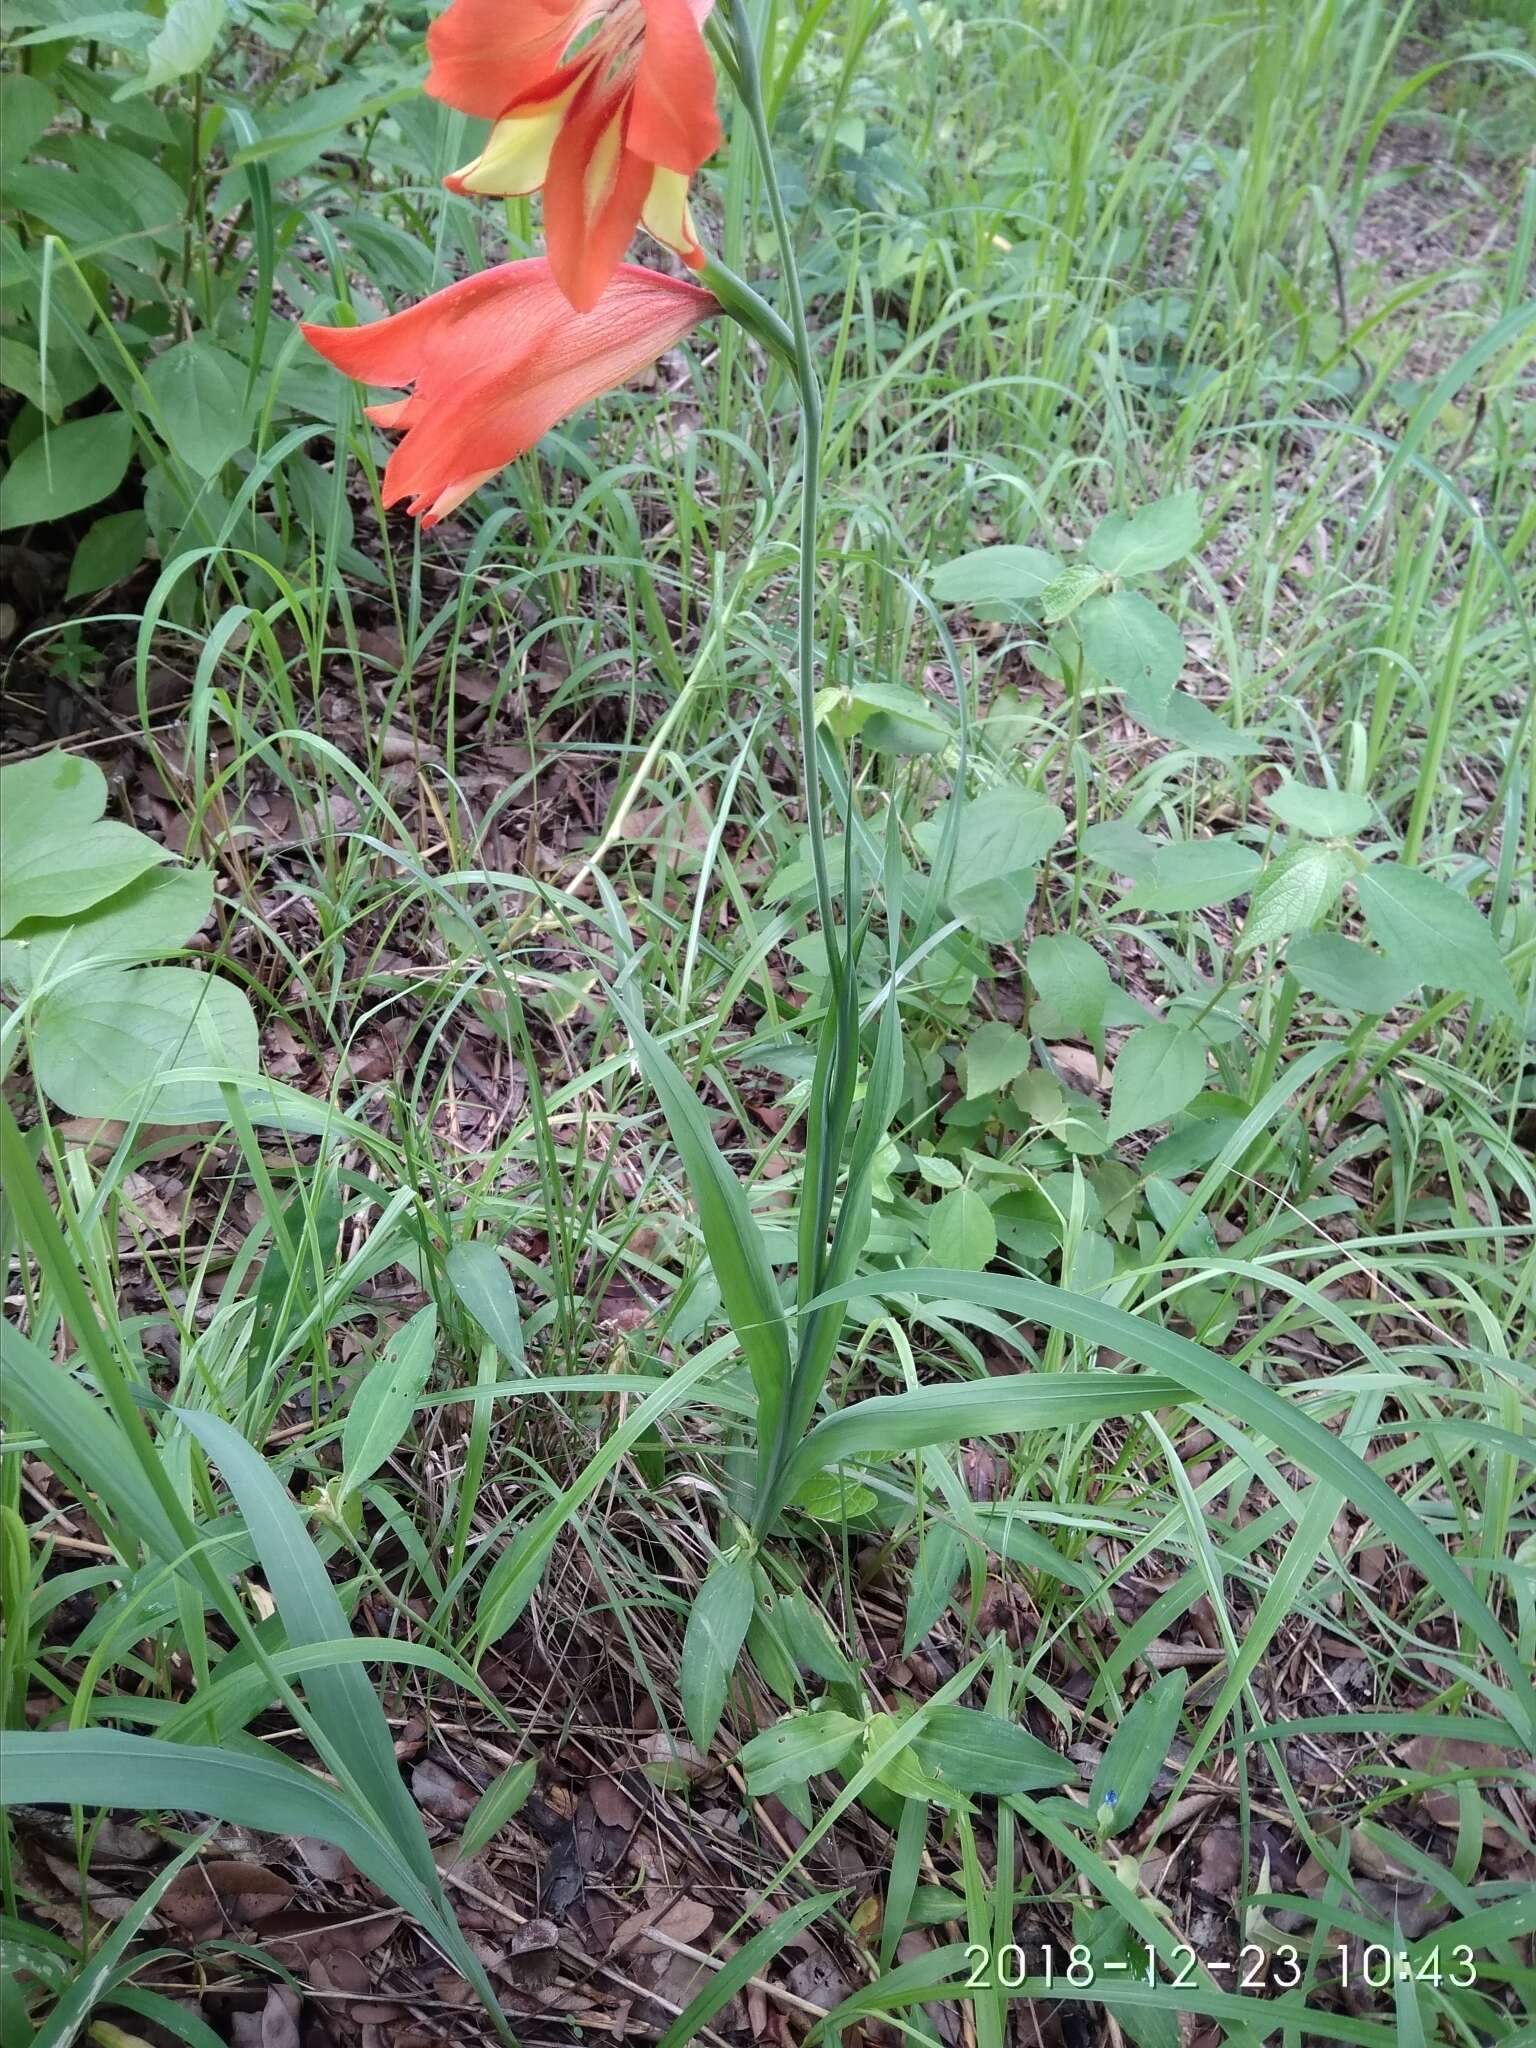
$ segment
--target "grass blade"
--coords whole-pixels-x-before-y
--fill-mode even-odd
[[[443,1911],[389,1841],[363,1819],[341,1795],[318,1778],[283,1760],[192,1745],[168,1745],[156,1739],[107,1728],[12,1734],[6,1740],[8,1770],[0,1804],[88,1805],[121,1810],[127,1797],[133,1811],[199,1812],[274,1835],[311,1835],[342,1849],[376,1886],[430,1929],[441,1931]]]
[[[704,1989],[691,2001],[658,2043],[658,2048],[685,2048],[728,2002],[740,1992],[759,1971],[836,1903],[837,1894],[820,1894],[800,1902],[780,1914],[724,1963]]]
[[[35,2039],[35,2048],[69,2048],[89,2019],[94,2007],[113,1990],[114,1980],[130,1946],[159,1901],[182,1870],[202,1849],[207,1836],[194,1840],[157,1875],[85,1963]]]
[[[289,1640],[296,1648],[350,1635],[337,1593],[293,1503],[259,1454],[229,1424],[209,1414],[183,1409],[175,1411],[180,1421],[218,1463],[244,1515]],[[435,1896],[439,1881],[420,1816],[400,1776],[389,1731],[376,1693],[360,1665],[330,1665],[308,1673],[305,1691],[315,1718],[368,1808],[420,1882]]]
[[[1186,1402],[1186,1390],[1171,1376],[1089,1370],[921,1388],[906,1394],[874,1397],[827,1417],[808,1435],[785,1467],[782,1484],[784,1499],[831,1463],[861,1456],[875,1456],[956,1441],[976,1433],[1057,1429]],[[841,1293],[869,1292],[868,1279]]]
[[[617,994],[615,1000],[635,1048],[637,1061],[659,1099],[685,1171],[726,1314],[749,1365],[758,1404],[759,1459],[780,1434],[790,1390],[791,1364],[787,1323],[762,1234],[741,1185],[718,1150],[697,1096],[633,1011]]]
[[[1045,1283],[999,1275],[916,1269],[901,1272],[898,1292],[930,1299],[950,1299],[1002,1310],[1120,1353],[1177,1383],[1184,1394],[1225,1411],[1287,1449],[1288,1454],[1334,1484],[1392,1540],[1485,1647],[1508,1681],[1508,1694],[1484,1688],[1501,1714],[1536,1748],[1536,1690],[1515,1646],[1442,1545],[1428,1532],[1413,1511],[1364,1461],[1301,1408],[1225,1359],[1149,1320]],[[870,1293],[866,1279],[831,1290],[833,1300]]]

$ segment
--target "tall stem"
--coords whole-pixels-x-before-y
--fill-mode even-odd
[[[827,860],[815,703],[815,651],[816,571],[823,424],[822,395],[811,344],[791,227],[777,176],[753,30],[745,0],[732,0],[734,77],[753,134],[779,251],[802,415],[802,494],[798,587],[798,703],[803,781],[815,888],[833,990],[841,989],[842,959],[835,927],[833,894]]]

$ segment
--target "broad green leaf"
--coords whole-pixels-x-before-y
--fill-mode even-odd
[[[1094,673],[1121,690],[1141,690],[1161,705],[1171,698],[1186,656],[1182,636],[1176,624],[1140,593],[1126,588],[1091,597],[1075,617],[1085,659]]]
[[[962,1185],[964,1177],[960,1168],[953,1160],[937,1155],[918,1154],[914,1162],[920,1177],[928,1185],[941,1191],[949,1191]]]
[[[202,1120],[215,1111],[221,1077],[255,1076],[260,1069],[257,1024],[245,994],[228,980],[187,967],[102,968],[42,997],[33,1020],[34,1073],[39,1086],[60,1107],[74,1116],[134,1118],[165,1123]]]
[[[932,595],[940,604],[964,606],[980,619],[1015,624],[1037,615],[1040,595],[1062,572],[1062,563],[1043,549],[1020,545],[1002,545],[980,549],[934,569],[928,581]]]
[[[1167,1759],[1179,1725],[1187,1683],[1187,1673],[1179,1667],[1161,1676],[1143,1693],[1125,1717],[1105,1749],[1089,1790],[1087,1811],[1103,1836],[1118,1833],[1139,1816]]]
[[[246,370],[236,359],[203,337],[180,343],[152,359],[145,374],[174,453],[201,478],[213,476],[248,440],[246,412]]]
[[[1058,1138],[1063,1138],[1073,1117],[1066,1091],[1053,1072],[1037,1069],[1019,1079],[1011,1093],[1012,1101],[1031,1121]],[[1045,1013],[1042,1005],[1035,1018],[1037,1026]]]
[[[1103,1150],[1109,1141],[1096,1142],[1096,1113],[1076,1091],[1068,1092],[1054,1075],[1042,1070],[1037,1070],[1019,1079],[1012,1092],[1012,1101],[1030,1120],[1070,1147],[1073,1152]]]
[[[909,1585],[902,1652],[908,1655],[927,1634],[947,1607],[963,1568],[969,1546],[965,1534],[950,1521],[932,1522],[923,1531]]]
[[[146,73],[121,87],[115,96],[119,101],[157,90],[186,74],[202,69],[208,62],[227,17],[226,0],[170,0],[163,23],[146,49]]]
[[[1288,948],[1286,965],[1301,987],[1315,991],[1326,1000],[1371,1016],[1384,1016],[1409,1000],[1422,984],[1423,970],[1338,933],[1314,933],[1297,938]]]
[[[699,1751],[707,1751],[715,1733],[754,1610],[755,1596],[751,1564],[743,1553],[718,1560],[706,1577],[690,1610],[681,1657],[680,1688],[684,1717],[691,1738]]]
[[[816,718],[843,739],[861,736],[866,744],[881,751],[906,754],[932,754],[940,751],[954,739],[954,726],[932,701],[906,686],[859,681],[846,689],[834,688],[821,691],[816,700]]]
[[[1368,828],[1375,815],[1375,807],[1369,797],[1347,791],[1287,780],[1263,799],[1271,814],[1298,832],[1318,839],[1352,839]]]
[[[943,1196],[929,1211],[927,1231],[929,1253],[934,1263],[963,1270],[983,1270],[997,1254],[997,1230],[987,1203],[971,1188],[962,1186]]]
[[[1055,626],[1078,611],[1087,600],[1103,590],[1107,579],[1100,570],[1083,564],[1075,564],[1066,568],[1040,594],[1039,604],[1042,621],[1048,626]]]
[[[904,1799],[916,1799],[948,1808],[969,1810],[970,1802],[960,1790],[924,1767],[916,1752],[915,1743],[909,1743],[887,1755],[875,1771],[876,1782]],[[869,1718],[864,1731],[864,1748],[871,1759],[884,1749],[899,1731],[901,1725],[895,1717],[878,1711]]]
[[[1233,760],[1259,752],[1260,741],[1237,731],[1192,693],[1177,687],[1169,695],[1146,686],[1127,684],[1123,686],[1123,706],[1127,714],[1148,731],[1194,753],[1224,760]]]
[[[1209,1074],[1206,1047],[1195,1034],[1170,1023],[1157,1023],[1134,1032],[1122,1046],[1115,1063],[1107,1128],[1112,1141],[1151,1126],[1168,1122],[1198,1094]]]
[[[0,331],[0,388],[19,394],[52,422],[60,420],[64,402],[56,385],[45,377],[44,365],[36,348],[12,331]]]
[[[760,1798],[836,1768],[862,1736],[863,1723],[842,1712],[826,1709],[792,1716],[763,1731],[742,1747],[737,1760],[746,1774],[751,1795]]]
[[[1043,936],[1031,942],[1026,959],[1027,974],[1040,1000],[1050,1011],[1052,1023],[1059,1035],[1086,1040],[1102,1062],[1105,1017],[1112,986],[1108,969],[1100,954],[1086,941],[1069,934]]]
[[[1027,1069],[1032,1055],[1028,1037],[1008,1024],[993,1020],[981,1024],[967,1039],[964,1050],[965,1096],[970,1100],[1004,1090]]]
[[[45,82],[18,69],[0,76],[0,165],[19,163],[46,132],[58,111],[58,102]]]
[[[49,155],[69,158],[68,164],[29,162],[7,175],[6,200],[70,243],[79,254],[90,257],[102,246],[140,242],[169,253],[169,246],[178,240],[186,199],[175,200],[176,186],[159,167],[128,148],[95,135],[74,132],[49,144]],[[82,430],[99,428],[109,415],[79,421]]]
[[[437,1310],[430,1302],[403,1325],[388,1341],[354,1393],[343,1424],[341,1493],[346,1494],[360,1487],[398,1449],[432,1370],[437,1332]]]
[[[1464,896],[1421,871],[1395,862],[1374,862],[1355,877],[1355,888],[1368,926],[1383,950],[1405,969],[1419,973],[1426,984],[1478,997],[1518,1022],[1520,1013],[1509,973],[1488,924],[1476,907]]]
[[[1052,1788],[1074,1781],[1078,1774],[1072,1765],[1025,1729],[994,1714],[952,1705],[931,1709],[911,1746],[922,1766],[962,1792],[998,1796]]]
[[[0,768],[0,892],[6,889],[19,862],[34,852],[39,841],[57,840],[54,855],[101,816],[108,795],[105,777],[95,763],[84,757],[57,751]],[[23,909],[13,913],[0,907],[0,933],[29,912]],[[96,900],[95,894],[85,892],[84,903]],[[70,903],[65,911],[81,908],[80,903]],[[0,893],[0,906],[6,904],[5,893]]]
[[[75,830],[52,822],[27,844],[16,846],[16,833],[6,832],[5,872],[0,878],[0,930],[9,935],[31,920],[63,920],[107,901],[149,869],[173,857],[170,851],[128,825],[101,819]]]
[[[1317,841],[1297,846],[1267,867],[1252,891],[1249,909],[1237,944],[1239,954],[1313,928],[1333,909],[1354,866],[1347,850]]]
[[[802,1485],[787,1505],[814,1520],[838,1522],[867,1514],[877,1505],[877,1497],[870,1488],[839,1474],[821,1473]]]
[[[1140,878],[1149,872],[1159,852],[1158,842],[1123,819],[1112,819],[1088,827],[1081,833],[1080,846],[1085,857],[1114,872]]]
[[[961,816],[948,890],[949,907],[975,934],[993,943],[1009,943],[1021,935],[1027,920],[1038,862],[1063,834],[1067,820],[1059,807],[1043,796],[1010,782],[992,787],[966,806]]]
[[[791,1654],[799,1666],[828,1683],[856,1686],[857,1678],[852,1666],[834,1638],[820,1612],[805,1593],[796,1591],[779,1596],[773,1611]]]
[[[1121,909],[1169,913],[1210,907],[1250,891],[1263,866],[1260,855],[1232,834],[1220,834],[1210,839],[1172,842],[1158,848],[1151,863],[1122,902]]]
[[[93,594],[127,579],[143,560],[148,541],[148,522],[141,508],[106,514],[94,521],[77,546],[71,566],[66,595],[70,599]]]
[[[91,961],[117,965],[156,958],[181,946],[205,921],[213,900],[213,877],[207,869],[157,866],[105,900],[72,918],[24,920],[15,936],[0,943],[0,978],[22,991]]]
[[[445,1273],[459,1300],[511,1366],[519,1373],[528,1372],[520,1311],[515,1287],[507,1268],[493,1244],[483,1239],[468,1239],[454,1246],[445,1262]]]
[[[882,709],[875,712],[862,727],[860,738],[863,746],[869,751],[903,757],[937,755],[954,740],[953,729],[925,706],[920,716]]]
[[[6,473],[0,499],[0,532],[63,519],[114,494],[125,477],[133,445],[133,425],[125,413],[115,412],[54,427],[25,447]]]
[[[746,1650],[760,1678],[782,1705],[793,1708],[802,1690],[797,1669],[784,1641],[782,1632],[773,1613],[759,1604],[755,1609],[746,1638]]]
[[[15,39],[14,47],[30,47],[57,41],[99,41],[129,48],[148,41],[155,31],[154,17],[127,9],[79,10],[65,6],[56,15],[44,14],[32,31]]]
[[[420,86],[413,80],[400,80],[396,71],[384,85],[384,74],[375,69],[350,75],[334,85],[307,92],[261,114],[262,138],[237,150],[229,161],[235,171],[257,164],[267,164],[273,183],[297,176],[327,150],[335,147],[343,130],[356,123],[370,120],[398,103],[417,98]]]
[[[1105,573],[1118,577],[1137,577],[1165,568],[1189,555],[1198,543],[1202,524],[1198,491],[1191,489],[1148,505],[1131,514],[1111,514],[1098,524],[1086,545],[1089,560]]]
[[[0,864],[7,868],[48,831],[76,835],[106,810],[106,776],[83,754],[60,754],[56,752],[0,769]]]

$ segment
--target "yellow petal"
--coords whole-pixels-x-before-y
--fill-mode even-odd
[[[691,262],[702,257],[695,230],[688,199],[689,179],[687,175],[659,166],[654,173],[642,216],[643,225],[656,239]]]
[[[601,133],[585,167],[584,180],[585,207],[589,216],[597,213],[612,187],[622,148],[622,114],[611,119]]]
[[[579,79],[556,99],[523,107],[496,122],[482,154],[446,181],[457,192],[510,197],[532,193],[544,185],[553,149],[569,106],[579,86]]]

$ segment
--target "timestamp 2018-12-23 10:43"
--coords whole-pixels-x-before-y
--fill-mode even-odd
[[[1229,1987],[1246,1992],[1291,1992],[1308,1979],[1308,1962],[1297,1945],[1246,1943],[1235,1958],[1201,1958],[1189,1945],[1177,1944],[1165,1958],[1145,1944],[1140,1958],[1099,1955],[1086,1944],[1074,1944],[1064,1951],[1048,1946],[968,1944],[964,1955],[971,1971],[966,1988],[974,1990],[1038,1988],[1045,1992],[1065,1986],[1080,1990],[1132,1981],[1169,1984],[1174,1990],[1194,1988],[1202,1968]],[[1334,1943],[1324,1948],[1313,1965],[1313,1982],[1335,1981],[1360,1990],[1385,1991],[1401,1980],[1465,1990],[1477,1982],[1476,1953],[1470,1946],[1397,1948],[1384,1944]]]

